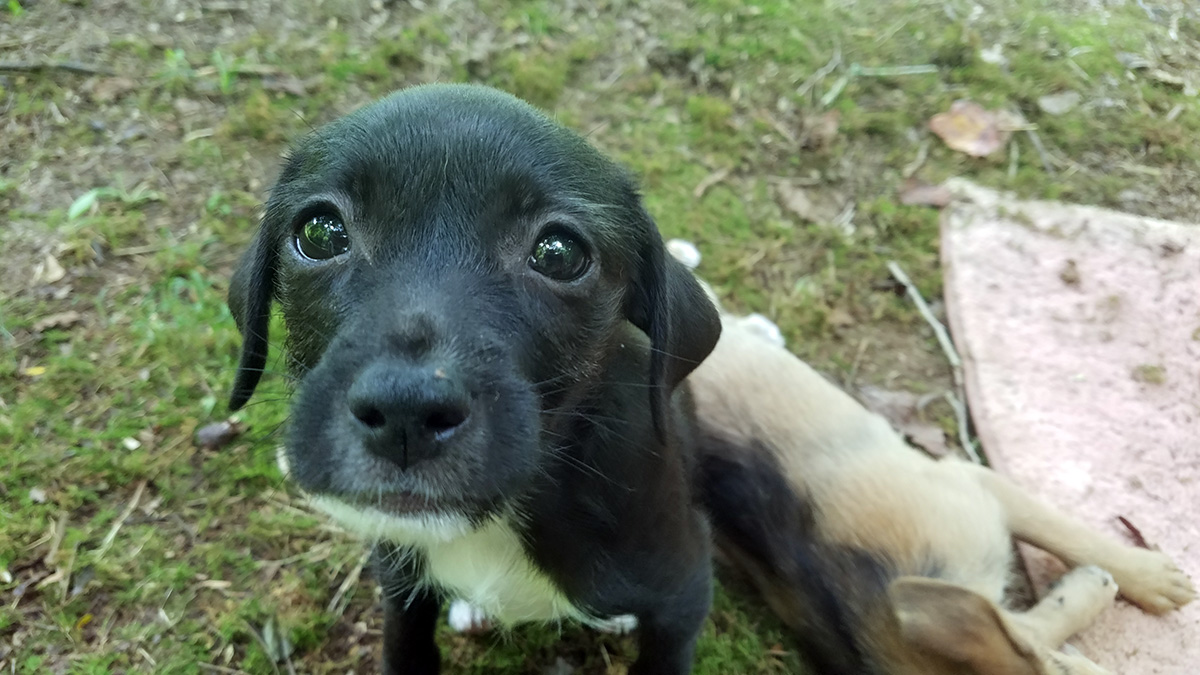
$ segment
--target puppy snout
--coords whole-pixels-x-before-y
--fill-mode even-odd
[[[349,410],[355,420],[365,448],[370,453],[394,463],[403,469],[437,456],[456,433],[467,423],[471,413],[469,393],[460,379],[448,367],[420,366],[395,361],[373,363],[357,377],[348,394]]]

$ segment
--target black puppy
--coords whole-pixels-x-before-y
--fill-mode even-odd
[[[635,673],[686,674],[711,595],[709,529],[690,492],[692,435],[679,383],[712,350],[721,329],[716,312],[688,270],[670,257],[629,176],[580,138],[511,96],[484,87],[436,85],[406,89],[316,131],[293,150],[268,201],[262,226],[231,281],[230,306],[245,340],[231,404],[235,410],[249,399],[264,367],[272,299],[283,307],[289,360],[299,380],[286,445],[292,476],[322,510],[373,540],[385,593],[384,670],[410,674],[439,672],[434,626],[445,596],[461,596],[501,623],[571,618],[598,624],[620,615],[635,615],[640,631]]]

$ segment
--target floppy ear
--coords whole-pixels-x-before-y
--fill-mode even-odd
[[[903,640],[922,651],[937,654],[956,664],[965,666],[978,675],[1037,675],[1044,672],[1035,649],[1007,623],[994,603],[966,588],[943,581],[918,577],[901,577],[891,584],[888,593]]]
[[[673,390],[713,349],[719,337],[721,328],[717,310],[690,270],[671,256],[667,255],[661,237],[647,215],[650,230],[647,242],[639,253],[633,282],[626,299],[626,315],[631,322],[647,334],[651,341],[650,379],[651,413],[656,432],[662,439],[665,431],[664,418],[667,403]]]
[[[228,306],[243,337],[242,350],[229,405],[232,410],[238,410],[248,401],[261,377],[266,361],[268,350],[268,335],[272,297],[275,281],[277,254],[268,236],[268,229],[264,223],[241,259],[231,279],[228,300]]]

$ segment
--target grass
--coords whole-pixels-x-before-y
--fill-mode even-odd
[[[90,54],[134,83],[101,93],[110,81],[51,70],[0,75],[8,155],[0,164],[0,205],[10,216],[0,237],[0,549],[0,667],[18,672],[202,672],[200,663],[261,673],[292,664],[301,672],[370,672],[375,666],[380,618],[370,578],[348,588],[343,608],[329,603],[361,560],[362,546],[306,511],[279,475],[272,458],[286,414],[287,379],[275,373],[242,416],[249,431],[221,450],[201,450],[191,441],[195,429],[223,418],[239,342],[224,302],[230,266],[250,235],[282,147],[311,128],[399,86],[437,79],[487,82],[541,105],[638,172],[663,234],[693,239],[706,256],[701,271],[736,308],[765,312],[779,322],[795,351],[836,377],[920,392],[945,388],[948,374],[923,323],[890,281],[884,262],[897,259],[930,299],[940,296],[936,210],[898,203],[906,166],[928,183],[960,174],[1019,194],[1114,206],[1162,217],[1194,216],[1200,159],[1200,105],[1185,85],[1155,72],[1188,77],[1200,67],[1200,19],[1186,5],[1163,6],[1153,20],[1135,2],[1098,12],[1025,0],[1006,0],[975,16],[966,1],[813,2],[709,0],[632,5],[613,13],[583,2],[571,13],[548,1],[457,5],[449,13],[392,4],[383,22],[363,5],[300,4],[176,19],[147,4],[94,1],[86,5],[8,2],[0,43],[9,44],[8,25],[50,36],[28,48],[30,60],[65,53]],[[477,638],[442,635],[451,673],[541,673],[560,657],[581,673],[621,674],[635,652],[631,642],[569,626]],[[753,596],[732,585],[721,592],[697,654],[699,674],[799,672],[795,646]],[[949,150],[927,132],[924,121],[962,97],[1023,114],[1046,147],[1046,162],[1024,134],[995,157],[972,159]],[[802,218],[781,203],[781,183],[852,202],[852,232]],[[113,38],[97,51],[80,50],[72,27],[84,11]],[[1042,113],[1039,96],[1078,90],[1084,103],[1061,116]],[[77,311],[79,321],[35,331],[44,318]],[[930,66],[934,72],[886,76],[897,66]],[[159,32],[128,30],[154,21]],[[1131,54],[1150,64],[1130,69]],[[697,197],[696,187],[722,175]]]

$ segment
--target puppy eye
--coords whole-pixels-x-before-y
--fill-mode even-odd
[[[327,215],[318,215],[305,222],[296,233],[295,240],[297,248],[302,255],[313,260],[326,260],[345,253],[349,250],[350,241],[344,225],[338,218]]]
[[[553,231],[543,236],[535,245],[529,259],[529,266],[540,274],[558,281],[570,281],[581,277],[588,269],[590,260],[582,243],[565,232]]]

